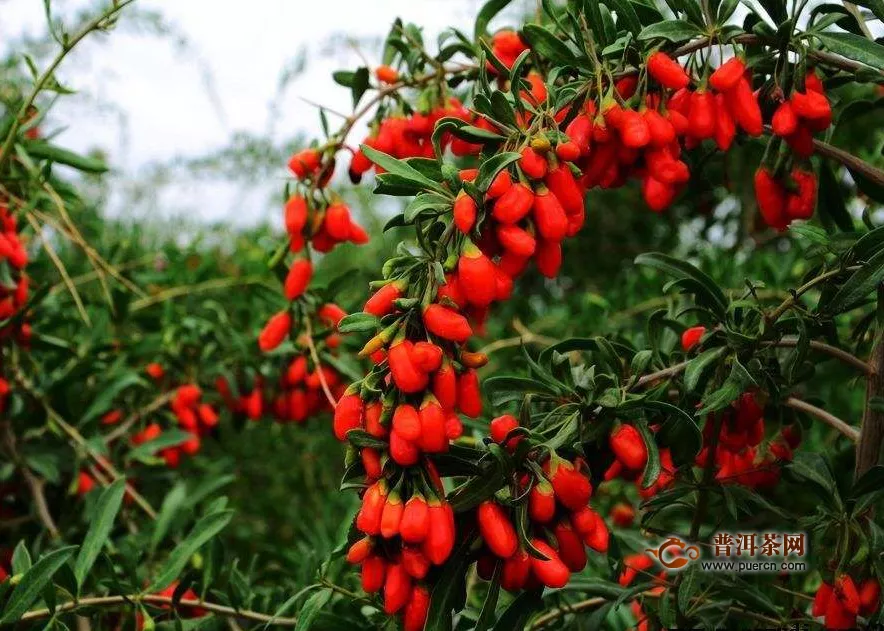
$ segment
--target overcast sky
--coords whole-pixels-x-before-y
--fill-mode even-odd
[[[82,45],[58,74],[62,80],[82,93],[57,107],[56,120],[68,125],[62,144],[81,150],[97,146],[109,151],[111,164],[124,175],[137,173],[148,163],[184,155],[198,155],[225,145],[232,133],[245,129],[259,134],[266,129],[270,105],[276,93],[281,72],[302,48],[307,50],[309,61],[307,69],[289,88],[281,104],[277,138],[290,138],[300,131],[313,136],[319,132],[317,109],[301,101],[301,96],[345,112],[350,108],[349,93],[331,80],[331,71],[361,65],[357,52],[342,42],[347,38],[382,40],[396,16],[426,27],[427,42],[450,24],[470,32],[481,0],[254,0],[245,3],[228,0],[137,0],[135,7],[159,12],[187,38],[192,52],[182,55],[172,42],[122,29]],[[170,194],[178,208],[207,219],[227,219],[248,224],[266,216],[266,190],[263,182],[255,182],[255,195],[226,190],[211,182],[178,182]],[[22,33],[39,34],[46,28],[41,0],[0,0],[0,46]],[[58,16],[69,15],[77,9],[105,4],[98,0],[52,0]],[[369,49],[361,51],[372,65],[379,63],[379,50]],[[118,108],[96,109],[95,101]],[[216,99],[207,86],[208,75]]]

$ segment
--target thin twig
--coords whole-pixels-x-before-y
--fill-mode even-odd
[[[16,464],[31,494],[38,517],[40,521],[54,540],[60,538],[60,533],[48,507],[44,491],[45,482],[33,474],[18,452],[16,444],[16,439],[9,421],[0,423],[0,431],[2,431],[2,438],[11,461]]]
[[[0,150],[0,166],[9,155],[17,133],[34,104],[36,98],[47,83],[53,76],[55,71],[71,50],[82,40],[93,31],[100,28],[103,23],[117,14],[135,0],[118,0],[93,19],[89,21],[78,31],[71,36],[50,64],[36,80],[33,88],[22,104],[15,117]]]
[[[819,341],[811,340],[809,343],[809,347],[815,350],[829,355],[835,358],[867,375],[870,373],[870,368],[865,362],[848,352],[834,346]],[[773,346],[789,348],[797,347],[800,338],[792,337],[784,337]]]
[[[137,311],[165,301],[197,293],[238,286],[255,285],[261,285],[266,283],[265,279],[256,276],[241,278],[217,278],[191,285],[172,287],[161,291],[154,295],[141,298],[132,302],[130,306],[130,311]]]
[[[316,348],[309,316],[304,318],[305,334],[308,346],[315,369],[319,378],[322,389],[333,410],[337,406],[337,401],[331,392],[322,369],[320,359]]]
[[[122,605],[131,605],[138,602],[161,606],[171,606],[173,602],[173,597],[150,594],[124,596],[120,595],[97,597],[85,597],[75,601],[71,601],[59,604],[53,610],[47,609],[40,609],[27,612],[20,618],[21,623],[36,620],[88,607],[112,607]],[[243,610],[198,599],[191,599],[183,598],[177,603],[177,607],[201,608],[216,614],[227,617],[239,618],[276,625],[282,627],[293,627],[297,625],[297,618],[291,618],[279,617],[249,610]]]
[[[77,429],[65,421],[63,417],[52,408],[45,396],[38,392],[30,381],[17,367],[15,373],[15,378],[18,383],[41,404],[49,419],[57,426],[115,480],[124,478],[111,463],[93,448]],[[158,515],[149,502],[126,480],[125,485],[126,491],[146,514],[153,519]]]
[[[782,403],[786,406],[806,413],[820,420],[824,423],[835,429],[855,443],[859,440],[860,432],[854,427],[828,412],[794,396],[790,396]]]
[[[172,399],[175,393],[171,391],[162,394],[158,396],[146,406],[134,412],[128,417],[117,427],[106,435],[104,439],[106,443],[110,443],[126,435],[134,424],[141,419],[161,408]]]
[[[64,264],[56,252],[50,241],[43,232],[43,229],[32,213],[29,212],[24,215],[38,236],[39,236],[45,250],[62,278],[62,282],[69,292],[82,319],[87,326],[92,326],[91,320],[87,312],[77,289],[68,273]]]

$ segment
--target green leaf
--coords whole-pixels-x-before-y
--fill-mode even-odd
[[[810,482],[821,491],[820,497],[831,499],[840,504],[840,497],[837,486],[830,469],[823,457],[819,454],[801,451],[795,454],[793,461],[786,467],[789,472],[804,480]]]
[[[3,614],[0,618],[0,625],[16,622],[30,607],[40,595],[55,573],[69,560],[78,546],[68,546],[48,553],[37,561],[22,577],[4,606]]]
[[[15,547],[11,561],[12,575],[21,574],[29,570],[32,565],[32,561],[24,540],[21,540]]]
[[[493,622],[500,591],[503,566],[503,560],[498,560],[495,567],[482,608],[473,631],[487,631]]]
[[[40,141],[28,141],[26,145],[28,154],[34,158],[41,159],[45,159],[58,164],[62,164],[84,172],[98,174],[104,173],[108,171],[108,167],[103,161],[83,156],[62,148]]]
[[[423,631],[451,631],[453,622],[451,613],[463,596],[465,591],[465,572],[469,559],[469,551],[475,536],[473,532],[465,537],[446,562],[438,579],[432,591],[426,625]]]
[[[225,510],[203,516],[195,525],[187,536],[171,553],[166,563],[146,591],[153,592],[162,590],[178,577],[192,556],[207,542],[221,531],[229,522],[233,514],[233,510]]]
[[[397,176],[428,189],[437,190],[440,192],[445,193],[440,184],[429,179],[416,169],[405,162],[363,144],[361,148],[364,154],[374,163],[380,166],[389,174]]]
[[[474,31],[474,39],[478,40],[487,33],[487,27],[490,21],[503,9],[512,1],[510,0],[488,0],[479,11],[475,22]]]
[[[492,631],[523,631],[530,616],[535,612],[543,608],[544,604],[539,590],[525,591],[515,598],[501,615],[494,627]]]
[[[355,71],[352,79],[351,88],[352,98],[354,107],[358,104],[365,92],[369,87],[369,70],[365,67],[360,67]]]
[[[882,226],[862,235],[854,244],[851,249],[852,257],[853,260],[864,261],[868,260],[878,253],[884,250],[884,226]]]
[[[194,437],[190,432],[175,428],[165,430],[157,438],[139,445],[131,450],[126,456],[128,460],[143,460],[148,457],[152,456],[161,450],[179,445]]]
[[[558,38],[551,32],[542,26],[535,24],[526,24],[523,29],[523,34],[530,44],[533,50],[543,57],[547,58],[553,62],[562,65],[575,65],[577,62],[575,55],[567,45]]]
[[[884,22],[884,0],[857,0],[855,4],[868,8],[880,21]]]
[[[410,224],[423,214],[440,214],[452,207],[452,200],[434,193],[421,193],[414,198],[406,207],[403,214],[405,223]]]
[[[641,435],[647,449],[648,456],[645,468],[642,475],[642,488],[645,489],[651,488],[656,482],[661,472],[661,463],[658,448],[654,436],[650,430],[646,422],[642,420],[634,424]]]
[[[660,253],[644,253],[635,258],[635,264],[650,266],[680,279],[684,278],[689,279],[695,283],[698,294],[698,299],[704,298],[709,302],[709,306],[715,310],[716,314],[723,318],[727,305],[727,300],[723,292],[711,278],[696,267],[685,261]]]
[[[607,5],[617,13],[618,19],[618,27],[624,27],[634,35],[638,36],[642,29],[641,23],[635,10],[629,0],[603,0]]]
[[[495,178],[504,168],[520,159],[521,155],[516,152],[505,152],[496,154],[488,160],[483,161],[479,168],[479,172],[475,181],[476,186],[481,193],[485,193]]]
[[[870,469],[857,480],[853,485],[851,494],[854,499],[866,494],[880,492],[884,489],[884,466],[876,465]]]
[[[694,358],[690,360],[685,370],[684,381],[685,388],[688,392],[692,392],[696,389],[703,374],[725,351],[725,347],[719,347],[717,348],[709,349]]]
[[[869,39],[852,33],[827,32],[823,33],[814,33],[813,36],[820,40],[828,49],[835,53],[867,65],[881,72],[884,67],[884,47]]]
[[[695,25],[689,22],[682,20],[667,20],[646,26],[638,35],[636,39],[643,40],[664,39],[674,43],[678,43],[689,40],[702,34],[699,28]]]
[[[487,468],[482,474],[472,478],[456,489],[450,496],[449,501],[453,509],[457,512],[463,512],[473,508],[491,497],[506,484],[505,477],[495,459],[494,464]]]
[[[702,446],[702,435],[699,427],[695,419],[683,409],[663,401],[643,401],[643,407],[662,412],[668,416],[658,435],[661,440],[672,448],[673,454],[677,454],[676,460],[680,462],[686,462],[693,459],[699,452]]]
[[[344,333],[376,331],[380,324],[379,319],[372,314],[363,312],[359,312],[346,315],[338,324],[338,331]]]
[[[157,518],[154,522],[151,536],[150,549],[155,550],[157,546],[165,536],[175,516],[184,503],[187,498],[187,486],[182,482],[178,482],[165,497],[159,511]]]
[[[125,490],[126,480],[122,478],[117,480],[103,490],[97,501],[94,514],[74,566],[74,575],[76,579],[78,588],[82,587],[84,581],[95,562],[101,550],[108,538],[121,505]]]
[[[147,384],[138,374],[133,371],[127,371],[110,384],[100,389],[98,395],[83,415],[82,420],[85,422],[93,419],[108,411],[113,405],[116,398],[127,388],[138,385],[143,386]]]
[[[312,594],[305,602],[298,615],[296,631],[308,631],[319,613],[329,601],[332,594],[331,590],[323,589]]]
[[[833,315],[849,311],[864,302],[868,296],[874,292],[879,284],[884,281],[884,250],[878,252],[866,263],[852,274],[838,290],[829,302],[825,306],[825,310]]]

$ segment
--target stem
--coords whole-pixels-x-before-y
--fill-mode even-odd
[[[84,25],[62,48],[50,64],[37,79],[31,92],[27,97],[13,120],[12,124],[0,150],[0,167],[8,157],[17,133],[37,97],[63,60],[76,45],[93,31],[100,28],[101,24],[118,13],[135,0],[120,0]]]
[[[684,371],[690,362],[690,360],[686,360],[677,364],[644,376],[638,379],[635,384],[634,388],[640,388],[650,384],[658,380],[670,377],[678,374]]]
[[[855,443],[859,440],[860,434],[859,430],[848,424],[844,421],[824,410],[793,396],[789,396],[783,403],[786,406],[806,413],[820,420],[824,423],[835,429]]]
[[[139,602],[156,605],[164,605],[169,606],[173,604],[173,597],[147,594],[145,595],[121,595],[98,597],[87,597],[57,605],[53,611],[49,609],[42,609],[26,612],[19,621],[24,622],[42,619],[62,613],[73,611],[83,607],[111,607],[121,605],[130,605]],[[245,619],[283,627],[293,627],[297,625],[297,619],[278,617],[248,610],[240,610],[230,607],[197,599],[181,599],[176,605],[180,607],[198,607],[222,616]]]
[[[331,392],[322,370],[320,360],[313,337],[312,327],[309,316],[304,318],[305,333],[309,350],[324,393],[333,410],[337,405],[337,401]]]
[[[60,539],[60,533],[48,507],[44,492],[44,481],[33,474],[21,457],[16,448],[16,438],[12,430],[11,423],[7,421],[0,424],[0,431],[10,458],[17,466],[31,494],[38,517],[43,525],[49,533],[52,539]]]
[[[110,443],[117,439],[127,435],[132,426],[139,420],[154,412],[162,407],[171,400],[174,395],[174,391],[161,394],[157,397],[146,406],[141,409],[134,412],[117,427],[106,435],[104,439],[106,443]]]
[[[869,372],[867,383],[865,404],[860,435],[856,453],[855,478],[860,477],[879,462],[882,444],[884,444],[884,412],[873,407],[873,399],[884,397],[884,332],[879,323],[879,327],[869,362]],[[879,284],[878,294],[880,306],[884,291]]]
[[[817,285],[824,281],[844,273],[860,269],[861,266],[852,266],[847,268],[832,270],[812,279],[797,289],[786,299],[769,315],[766,318],[769,323],[772,323],[779,319],[786,311],[794,305],[799,297]]]
[[[15,373],[15,379],[22,387],[41,404],[49,419],[83,450],[104,470],[115,480],[123,477],[110,462],[94,449],[75,427],[66,422],[51,406],[46,398],[39,392],[35,388],[25,375],[16,366]],[[152,519],[156,519],[157,513],[147,500],[126,480],[125,487],[126,491],[146,514]]]
[[[868,364],[857,357],[843,350],[831,345],[813,340],[809,341],[809,347],[815,350],[831,356],[856,369],[864,374],[869,375],[871,370]],[[799,339],[794,337],[785,337],[773,345],[779,347],[790,348],[797,347]]]

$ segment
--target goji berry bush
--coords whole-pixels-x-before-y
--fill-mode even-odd
[[[289,159],[277,226],[242,235],[222,231],[186,246],[103,216],[94,190],[107,168],[102,160],[69,152],[48,128],[55,99],[68,91],[54,74],[74,45],[125,18],[130,0],[117,0],[69,32],[47,12],[59,54],[42,70],[28,57],[4,84],[0,140],[0,341],[2,348],[0,624],[25,628],[362,628],[424,630],[864,628],[881,623],[884,535],[880,515],[884,486],[884,227],[878,227],[884,202],[884,47],[879,41],[884,8],[877,0],[842,4],[672,0],[542,1],[523,22],[506,24],[508,0],[486,1],[470,34],[450,27],[431,43],[418,25],[395,21],[373,65],[335,72],[333,80],[351,92],[353,108],[340,125],[320,107],[323,137],[299,147]],[[396,208],[381,230],[359,189]]]

